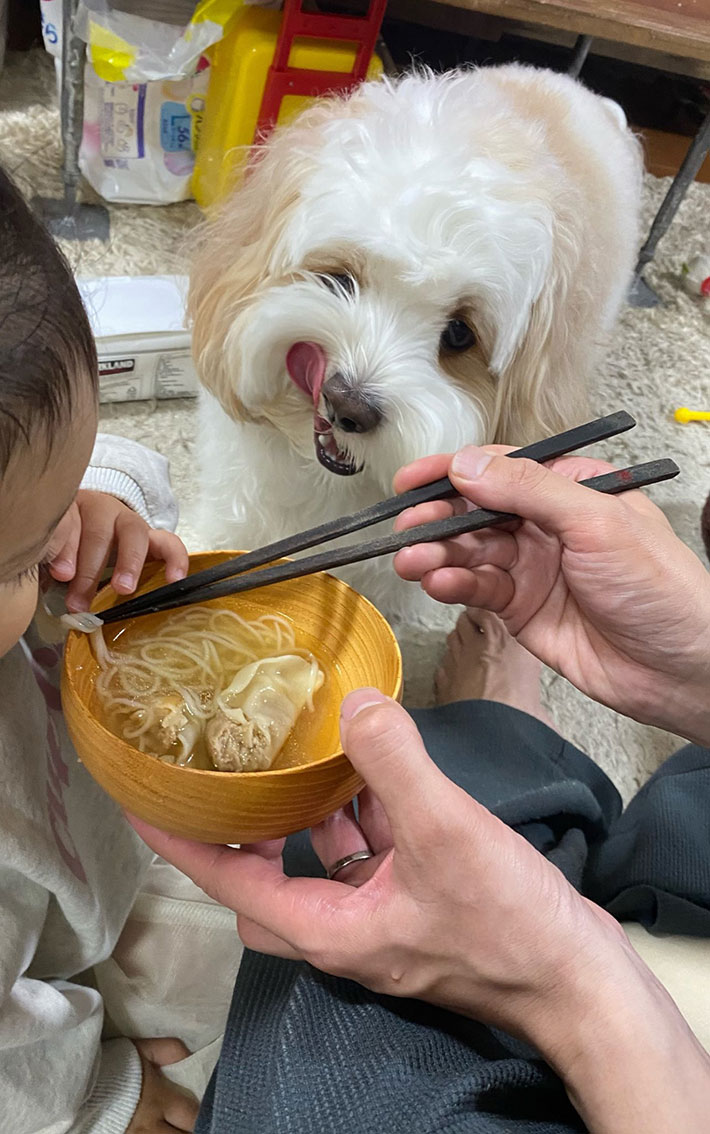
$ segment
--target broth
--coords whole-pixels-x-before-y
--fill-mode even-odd
[[[269,766],[274,769],[285,769],[312,762],[339,750],[339,709],[343,694],[338,662],[323,646],[299,630],[291,619],[271,607],[261,607],[257,602],[241,600],[235,596],[232,601],[224,600],[217,606],[187,608],[178,615],[188,610],[217,613],[230,609],[248,624],[264,618],[276,626],[276,618],[283,627],[283,635],[278,631],[262,644],[250,639],[252,656],[260,659],[288,654],[311,655],[316,659],[324,678],[323,684],[312,696],[312,709],[307,706],[298,714],[295,724]],[[215,771],[215,766],[207,750],[204,725],[199,728],[199,736],[190,746],[190,754],[177,760],[151,750],[151,746],[135,736],[135,720],[131,714],[141,707],[145,693],[114,707],[106,706],[106,694],[101,691],[101,669],[99,669],[92,697],[92,710],[112,733],[152,755],[198,769]],[[114,660],[124,654],[128,663],[139,641],[144,643],[161,628],[164,634],[170,625],[180,627],[181,621],[173,611],[129,621],[117,629],[111,626],[103,629],[104,642]],[[222,689],[229,685],[240,667],[231,648],[222,650],[206,630],[199,639],[201,652],[210,657],[215,687]],[[161,651],[150,642],[150,659],[160,665]],[[150,694],[158,697],[172,686],[169,680]],[[194,630],[190,630],[189,647],[194,648],[197,640]],[[220,616],[220,630],[225,630],[230,621]],[[280,639],[284,649],[275,650],[275,639]],[[187,673],[190,669],[189,659],[185,663]],[[196,690],[185,681],[185,688]],[[179,644],[175,648],[179,656],[181,648]],[[110,696],[116,693],[112,684]]]

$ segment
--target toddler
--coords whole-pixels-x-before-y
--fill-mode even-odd
[[[91,332],[70,269],[9,179],[0,174],[0,856],[0,1127],[9,1134],[80,1132],[148,1134],[193,1128],[197,1105],[162,1075],[159,1067],[189,1055],[183,1042],[165,1037],[134,1043],[124,1038],[105,1040],[103,998],[84,973],[110,958],[154,858],[80,764],[67,736],[59,695],[61,633],[46,634],[47,620],[34,619],[41,565],[56,579],[69,584],[67,606],[85,609],[110,558],[116,558],[111,585],[123,595],[133,592],[146,557],[164,560],[169,581],[185,576],[186,550],[169,530],[177,520],[165,459],[130,441],[97,436],[97,364]]]

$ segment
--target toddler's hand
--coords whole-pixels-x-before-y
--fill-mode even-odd
[[[139,1102],[125,1134],[167,1134],[171,1131],[193,1132],[199,1108],[197,1103],[161,1074],[161,1067],[175,1063],[187,1057],[190,1053],[181,1040],[170,1038],[158,1038],[133,1041],[140,1055],[143,1069],[143,1082]]]
[[[89,490],[79,490],[75,500],[57,527],[49,552],[49,571],[56,581],[70,583],[66,597],[67,611],[76,612],[88,609],[95,594],[104,570],[111,559],[116,559],[110,585],[118,594],[127,595],[135,591],[141,571],[147,559],[164,561],[166,568],[166,578],[169,583],[183,578],[187,574],[188,556],[182,541],[171,532],[152,528],[130,508],[111,495]]]

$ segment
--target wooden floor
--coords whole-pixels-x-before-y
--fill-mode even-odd
[[[649,172],[659,177],[675,176],[691,142],[690,138],[658,130],[642,128],[635,131],[642,137],[646,167]],[[695,180],[710,184],[710,154],[708,153]]]

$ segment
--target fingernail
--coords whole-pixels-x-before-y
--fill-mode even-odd
[[[135,584],[133,575],[124,573],[118,575],[115,580],[115,585],[127,589],[133,589]]]
[[[74,575],[74,563],[66,558],[61,560],[54,560],[49,566],[49,572],[54,577],[61,576],[60,581],[69,581]]]
[[[384,703],[391,699],[374,688],[362,688],[348,695],[344,700],[341,707],[341,719],[348,722],[365,709]]]
[[[88,610],[89,606],[88,602],[83,597],[72,597],[66,597],[66,606],[67,612],[74,614],[82,613]]]
[[[476,446],[468,446],[455,454],[451,465],[451,472],[460,478],[466,480],[474,480],[479,478],[493,459],[493,455]]]

